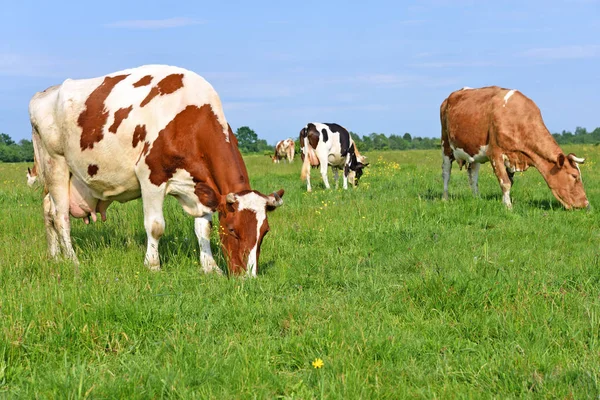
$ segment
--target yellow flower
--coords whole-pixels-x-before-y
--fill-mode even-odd
[[[312,362],[312,366],[316,369],[319,369],[323,367],[324,365],[323,359],[317,358]]]

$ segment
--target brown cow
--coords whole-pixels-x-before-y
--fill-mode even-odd
[[[160,269],[158,246],[165,229],[163,202],[167,194],[174,195],[188,214],[195,218],[195,231],[200,248],[200,261],[205,272],[220,272],[211,253],[210,240],[212,214],[218,212],[221,242],[231,273],[245,272],[252,277],[257,274],[261,243],[269,228],[267,213],[282,204],[283,190],[265,195],[251,189],[246,167],[239,151],[237,141],[225,117],[220,99],[211,85],[198,75],[182,68],[160,65],[149,65],[86,80],[66,80],[63,84],[34,95],[29,107],[38,177],[46,189],[43,203],[50,256],[57,257],[61,252],[76,263],[77,259],[71,243],[69,214],[78,218],[94,217],[99,211],[104,219],[107,206],[113,201],[124,202],[142,197],[147,238],[146,265],[152,269]]]
[[[493,86],[476,89],[466,88],[453,92],[441,105],[440,114],[442,133],[444,199],[448,199],[448,186],[453,160],[467,164],[470,183],[474,194],[478,196],[478,173],[480,164],[490,160],[503,192],[503,202],[508,208],[512,207],[510,195],[514,172],[524,171],[532,165],[540,172],[554,195],[567,209],[588,207],[589,203],[585,193],[578,164],[585,162],[573,154],[565,155],[553,138],[544,124],[540,111],[534,102],[518,91]]]

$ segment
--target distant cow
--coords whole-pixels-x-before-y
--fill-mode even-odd
[[[256,276],[261,243],[268,230],[267,212],[282,204],[283,189],[268,196],[251,189],[246,168],[239,151],[236,138],[225,118],[219,97],[210,84],[193,72],[172,66],[150,65],[118,72],[94,79],[67,80],[61,85],[36,94],[31,100],[29,108],[33,140],[39,178],[48,190],[43,202],[49,251],[53,258],[61,253],[78,262],[71,243],[69,213],[81,219],[104,211],[112,201],[124,202],[141,197],[143,202],[144,224],[148,237],[145,264],[152,269],[160,269],[158,245],[165,228],[163,205],[166,194],[175,196],[186,212],[195,218],[195,231],[200,247],[200,261],[205,272],[219,271],[211,253],[210,240],[212,214],[218,211],[221,241],[230,272]]]
[[[510,189],[513,183],[513,176],[516,171],[524,171],[531,166],[535,167],[542,175],[554,195],[567,209],[588,207],[589,203],[586,197],[578,164],[582,164],[585,160],[572,154],[564,154],[545,126],[539,109],[534,102],[518,91],[493,86],[477,89],[465,88],[454,92],[441,104],[440,113],[442,133],[444,199],[448,198],[448,186],[453,160],[467,164],[470,184],[474,194],[478,196],[478,175],[480,164],[490,160],[503,192],[503,203],[511,209]]]
[[[272,157],[272,161],[275,163],[279,163],[283,159],[287,159],[289,163],[293,162],[294,158],[295,150],[295,144],[293,139],[289,138],[276,143],[274,155]]]
[[[349,176],[353,185],[357,184],[363,173],[362,169],[370,164],[365,162],[365,158],[358,153],[355,145],[348,131],[340,125],[331,123],[308,123],[300,132],[300,142],[303,159],[301,178],[307,182],[307,191],[311,191],[310,174],[311,167],[320,166],[320,170],[326,189],[330,188],[327,175],[328,164],[332,167],[336,188],[338,187],[338,169],[343,169],[343,188],[347,189]]]
[[[28,171],[27,176],[27,184],[29,187],[33,187],[37,180],[38,173],[37,172],[37,162],[34,161],[34,164],[32,168],[27,168]]]

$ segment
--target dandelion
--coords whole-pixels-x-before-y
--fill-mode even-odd
[[[319,369],[323,367],[324,365],[323,359],[317,358],[312,362],[312,366],[316,369]]]

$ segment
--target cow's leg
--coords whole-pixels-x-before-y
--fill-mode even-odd
[[[210,238],[212,223],[212,214],[208,214],[202,217],[195,218],[195,225],[194,227],[199,245],[200,253],[200,262],[205,273],[215,272],[221,274],[222,272],[218,267],[213,257],[210,244]]]
[[[472,163],[470,163],[468,169],[467,168],[469,178],[469,182],[474,196],[477,197],[479,196],[478,185],[478,177],[479,171],[481,164],[476,162]]]
[[[321,162],[320,166],[320,170],[324,184],[327,189],[330,189],[330,185],[328,180],[328,176],[327,172],[328,164],[327,162]]]
[[[164,232],[165,224],[163,213],[163,206],[165,194],[163,189],[148,184],[145,188],[142,184],[142,195],[144,218],[144,224],[147,235],[147,249],[145,259],[145,265],[151,270],[160,270],[160,262],[158,249],[159,247],[159,241]]]
[[[310,179],[310,176],[312,167],[309,165],[306,170],[306,178],[307,188],[307,192],[311,192],[312,190]]]
[[[59,256],[60,250],[59,239],[58,234],[54,225],[54,220],[56,216],[56,210],[52,200],[49,194],[46,194],[43,200],[43,204],[44,220],[45,224],[48,247],[51,258],[55,259]]]
[[[507,208],[512,209],[512,203],[510,197],[510,190],[512,186],[512,183],[508,173],[505,167],[501,156],[492,158],[492,164],[494,172],[500,184],[503,194],[503,202]]]
[[[339,185],[339,177],[338,168],[333,166],[332,165],[332,170],[334,182],[335,182],[335,188],[338,189]]]
[[[44,208],[52,211],[44,216],[49,219],[46,224],[48,241],[51,255],[53,251],[52,246],[56,243],[55,236],[56,234],[63,255],[77,264],[78,262],[72,245],[70,233],[70,217],[69,213],[70,201],[70,173],[65,159],[61,157],[56,157],[47,163],[47,170],[45,173],[48,190],[49,202],[50,206],[46,206],[48,201],[44,200]],[[54,234],[52,231],[53,226]]]
[[[443,200],[448,200],[448,186],[450,179],[452,164],[453,161],[451,157],[444,154],[443,155],[442,171],[443,183]]]

